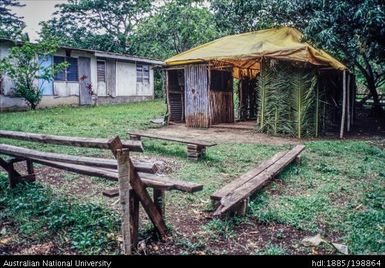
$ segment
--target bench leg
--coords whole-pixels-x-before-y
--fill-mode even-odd
[[[159,212],[163,218],[164,220],[165,218],[165,194],[164,190],[154,189],[153,190],[153,196],[154,202]]]
[[[131,241],[131,245],[132,249],[136,249],[137,248],[138,240],[139,218],[139,199],[137,195],[134,191],[135,190],[131,189],[129,195],[129,200],[130,204],[129,205],[130,223]]]
[[[14,188],[20,180],[17,178],[21,178],[23,176],[20,173],[15,170],[13,163],[9,163],[7,168],[9,184],[9,188]]]
[[[295,161],[294,159],[295,164],[301,164],[302,159],[301,155],[297,155],[299,156],[296,156]]]
[[[240,216],[244,216],[246,215],[249,202],[249,198],[247,198],[243,200],[242,201],[239,205],[239,206],[235,212],[235,214],[239,215]]]
[[[27,168],[28,175],[30,176],[30,180],[32,181],[36,181],[36,176],[34,170],[33,161],[31,160],[26,160]]]
[[[132,134],[129,135],[131,140],[135,140],[140,141],[141,140],[141,136],[137,135],[130,135]]]
[[[206,150],[207,149],[203,146],[198,145],[194,144],[188,144],[187,147],[187,157],[189,160],[193,160],[196,161],[204,157]]]

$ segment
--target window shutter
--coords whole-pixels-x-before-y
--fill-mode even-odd
[[[105,82],[105,62],[103,61],[97,61],[97,81],[100,82]]]
[[[143,81],[143,66],[139,64],[137,64],[137,81],[138,83],[142,83]]]
[[[143,82],[148,83],[149,83],[149,67],[148,65],[144,65],[143,68]]]

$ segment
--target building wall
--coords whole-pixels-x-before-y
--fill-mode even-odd
[[[1,84],[2,88],[0,91],[1,92],[5,95],[9,95],[12,94],[13,82],[7,75],[2,75],[2,80]],[[9,49],[11,48],[12,44],[9,42],[0,41],[0,60],[8,56],[9,54]]]
[[[54,81],[54,96],[62,96],[60,97],[69,96],[79,96],[79,82],[67,81]],[[96,57],[93,55],[89,53],[81,51],[71,51],[71,55],[69,56],[76,58],[83,57],[87,57],[91,59],[91,82],[94,88],[97,87],[97,78],[96,61]],[[65,49],[61,49],[54,55],[59,56],[66,56]],[[83,76],[82,75],[79,71],[79,77]]]
[[[116,96],[132,96],[136,95],[136,64],[134,63],[130,63],[121,61],[117,61],[116,64]]]
[[[153,99],[154,93],[154,72],[150,65],[150,83],[145,86],[138,85],[136,81],[136,63],[129,62],[118,60],[115,66],[115,60],[109,59],[108,61],[113,63],[114,67],[110,69],[115,74],[110,77],[114,80],[111,89],[107,89],[106,82],[97,82],[97,58],[92,54],[87,52],[72,50],[70,56],[75,58],[84,57],[90,58],[91,62],[91,82],[94,90],[98,95],[98,103],[102,104],[113,103],[120,103]],[[79,82],[69,81],[53,81],[53,95],[43,96],[42,100],[38,107],[41,108],[63,105],[79,105]],[[11,79],[5,75],[3,75],[2,89],[0,93],[0,111],[20,110],[24,110],[28,108],[25,102],[22,98],[14,97],[12,89],[14,84]],[[0,60],[9,54],[9,50],[12,45],[12,42],[0,41]],[[60,56],[66,56],[66,51],[60,48],[55,55]],[[79,77],[82,75],[79,71]],[[110,94],[112,89],[114,92]]]

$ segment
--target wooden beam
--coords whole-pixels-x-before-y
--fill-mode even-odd
[[[346,70],[344,70],[343,73],[343,91],[342,108],[341,122],[340,133],[340,137],[342,140],[344,133],[345,124],[346,108]]]
[[[56,161],[73,164],[86,166],[108,168],[117,170],[117,162],[115,159],[97,158],[80,156],[60,154],[47,152],[43,152],[27,148],[14,146],[10,145],[0,144],[0,154],[4,154],[19,157],[25,158],[45,160],[52,161]],[[132,161],[137,169],[142,172],[149,172],[154,173],[156,172],[156,168],[155,164],[147,163],[143,161]]]
[[[219,200],[227,195],[227,193],[234,191],[236,189],[250,180],[258,175],[265,170],[271,166],[277,161],[283,157],[287,152],[285,150],[284,152],[280,152],[276,154],[271,158],[265,161],[259,165],[255,168],[242,175],[238,178],[227,184],[223,187],[218,190],[213,194],[211,195],[211,199],[214,200]]]
[[[127,133],[131,136],[132,135],[135,137],[145,137],[150,138],[163,140],[177,142],[187,144],[191,144],[198,145],[206,147],[209,147],[217,145],[218,144],[204,141],[191,140],[172,137],[167,136],[152,134],[136,132],[129,132]]]
[[[118,181],[118,171],[111,169],[97,168],[79,165],[58,162],[38,159],[33,159],[34,162],[41,164],[68,171],[73,172],[84,175],[91,176],[99,177],[114,181]],[[175,181],[172,183],[167,181],[163,181],[160,176],[145,176],[152,174],[144,173],[140,173],[142,177],[142,180],[146,187],[156,188],[166,190],[174,189],[178,188],[174,184],[179,182]],[[179,187],[183,188],[183,184]]]
[[[281,158],[272,165],[256,176],[231,192],[230,192],[220,200],[220,204],[214,213],[214,216],[220,216],[236,207],[243,200],[249,197],[258,190],[262,188],[267,182],[273,178],[285,168],[289,164],[294,161],[297,156],[304,150],[305,146],[301,145],[298,145],[288,152]]]
[[[0,137],[20,140],[38,142],[46,144],[51,144],[72,146],[105,149],[109,149],[108,143],[109,139],[98,138],[78,137],[60,136],[39,134],[22,132],[10,131],[0,130]],[[129,148],[130,151],[143,152],[143,147],[141,142],[135,141],[122,141],[123,148]]]
[[[347,132],[350,132],[351,118],[351,108],[350,110],[351,102],[351,95],[350,80],[351,76],[348,72],[347,77],[347,98],[346,96],[347,102],[347,108],[346,106],[347,114]]]

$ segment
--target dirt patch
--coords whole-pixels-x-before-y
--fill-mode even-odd
[[[275,137],[249,130],[227,129],[212,128],[204,129],[193,128],[189,128],[182,124],[176,124],[174,125],[170,125],[166,127],[146,130],[146,134],[147,133],[162,135],[178,138],[197,140],[207,141],[212,142],[243,143],[250,144],[268,144],[272,145],[293,144],[297,144],[299,141],[293,138]]]

